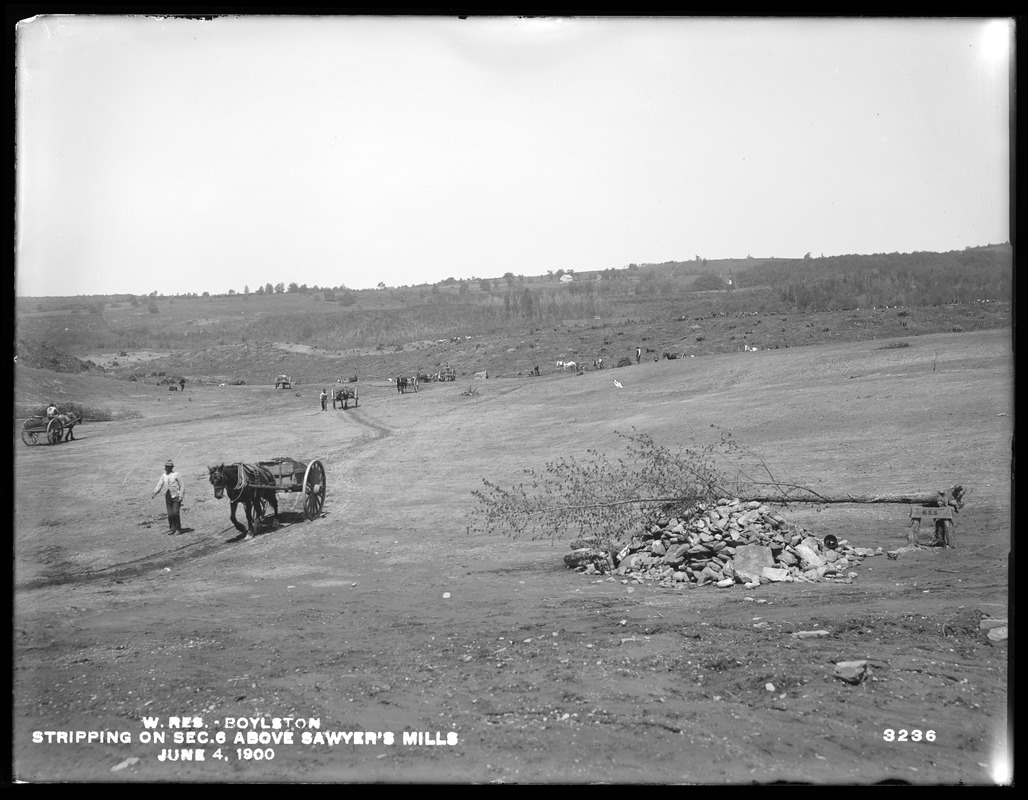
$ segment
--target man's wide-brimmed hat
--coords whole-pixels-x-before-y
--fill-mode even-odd
[[[169,460],[167,461],[166,461],[164,466],[167,467],[174,467],[174,465],[173,461]]]

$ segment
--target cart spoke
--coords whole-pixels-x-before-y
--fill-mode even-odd
[[[313,520],[319,516],[323,507],[326,490],[324,469],[320,461],[313,461],[308,466],[305,474],[303,490],[304,494],[304,507],[306,519]]]
[[[47,439],[50,444],[56,444],[60,442],[63,431],[63,423],[58,419],[52,419],[47,426]]]

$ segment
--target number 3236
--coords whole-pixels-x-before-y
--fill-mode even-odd
[[[936,734],[934,730],[923,731],[919,729],[906,730],[906,729],[895,730],[886,728],[883,735],[884,741],[891,742],[904,742],[908,741],[917,742],[921,741],[934,742],[936,739]]]

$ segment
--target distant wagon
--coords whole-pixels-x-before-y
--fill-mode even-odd
[[[275,389],[292,389],[292,379],[285,375],[281,375],[276,378],[275,385]]]
[[[80,412],[59,415],[49,419],[45,416],[35,416],[24,421],[21,432],[21,438],[26,445],[33,445],[45,442],[51,445],[74,440],[74,427],[83,420]]]
[[[332,396],[333,410],[336,408],[336,404],[339,403],[343,410],[347,410],[349,405],[349,401],[353,401],[354,408],[358,406],[358,387],[344,387],[338,388],[334,391]]]
[[[419,390],[419,380],[418,375],[408,377],[400,376],[395,379],[398,393],[403,394],[410,390],[414,391],[416,394]]]

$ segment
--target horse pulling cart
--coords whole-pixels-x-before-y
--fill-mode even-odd
[[[215,498],[219,499],[225,494],[230,502],[230,520],[240,532],[252,537],[264,518],[265,505],[271,505],[274,517],[278,516],[277,493],[303,493],[303,514],[309,522],[321,516],[326,494],[326,478],[324,466],[319,460],[303,463],[290,458],[278,458],[256,464],[223,464],[217,467],[209,467],[210,481],[214,488]],[[244,507],[247,520],[246,528],[236,519],[236,509],[241,502]]]
[[[63,414],[49,419],[43,416],[32,417],[24,421],[21,432],[21,438],[26,445],[33,445],[41,443],[41,438],[49,444],[57,444],[63,441],[69,441],[75,439],[73,431],[74,426],[81,421],[81,415],[75,414]]]
[[[349,401],[353,401],[354,408],[358,407],[358,387],[344,387],[335,389],[332,395],[332,401],[333,411],[338,403],[343,410],[347,410],[349,405]]]

